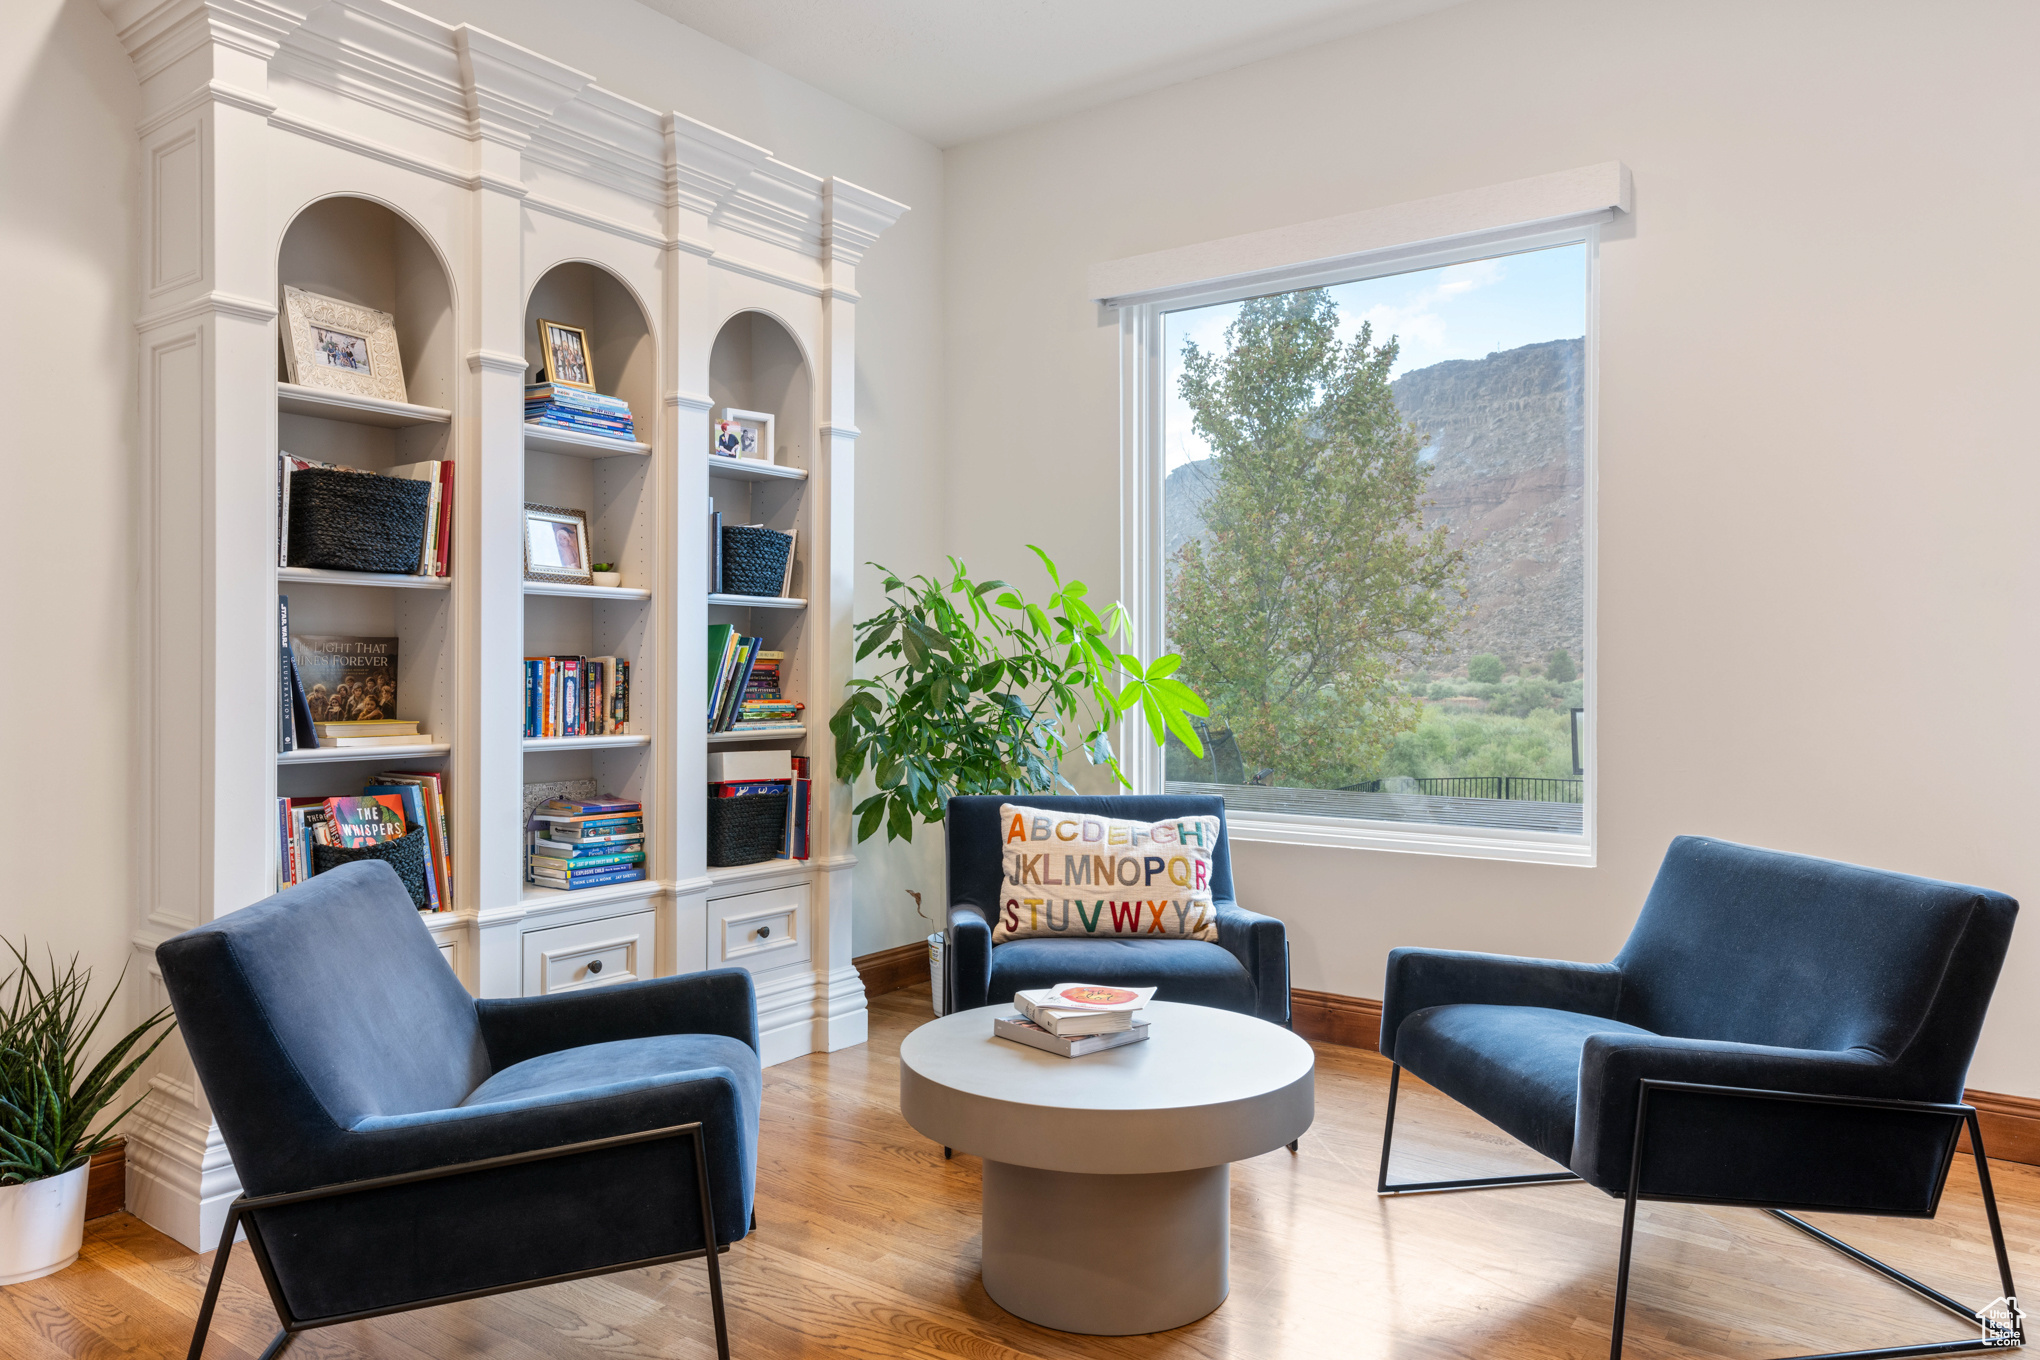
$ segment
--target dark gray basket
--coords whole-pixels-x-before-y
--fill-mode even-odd
[[[390,864],[396,871],[419,911],[430,907],[425,875],[426,831],[421,827],[399,838],[360,848],[335,847],[315,842],[312,846],[313,874],[317,875],[359,860],[381,860]]]
[[[779,597],[786,578],[787,559],[792,547],[792,535],[780,531],[750,526],[724,526],[722,530],[722,594]]]
[[[417,574],[432,484],[409,479],[322,469],[309,469],[291,474],[287,563],[291,566],[379,573]]]
[[[770,860],[776,856],[786,830],[789,796],[787,791],[722,798],[709,796],[707,822],[707,863],[709,867],[732,867]]]

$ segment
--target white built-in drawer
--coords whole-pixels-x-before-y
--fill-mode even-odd
[[[523,994],[528,995],[552,994],[650,977],[652,970],[655,912],[648,910],[627,915],[533,931],[523,935]]]
[[[742,966],[756,973],[808,961],[810,957],[808,934],[808,885],[798,884],[710,901],[710,941],[713,966]]]

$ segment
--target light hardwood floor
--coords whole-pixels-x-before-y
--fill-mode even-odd
[[[1171,1333],[1131,1338],[1078,1338],[1021,1323],[989,1301],[977,1280],[979,1164],[965,1155],[948,1162],[897,1114],[897,1045],[927,1015],[926,987],[875,998],[870,1044],[789,1062],[767,1071],[756,1232],[724,1258],[734,1353],[739,1357],[1198,1358],[1605,1357],[1621,1205],[1579,1184],[1381,1200],[1373,1193],[1388,1065],[1369,1053],[1319,1045],[1317,1122],[1296,1156],[1282,1150],[1233,1168],[1232,1296],[1213,1316]],[[1637,1357],[1763,1357],[1969,1336],[1962,1324],[1755,1211],[1647,1205],[1640,1216],[1627,1354]],[[389,1360],[692,1360],[713,1355],[702,1264],[692,1261],[303,1334],[286,1356]],[[0,1355],[10,1360],[156,1360],[182,1356],[211,1256],[196,1256],[124,1214],[93,1224],[80,1263],[46,1280],[0,1290]],[[1937,1221],[1821,1218],[1822,1225],[1976,1306],[1998,1294],[1973,1171],[1959,1161]],[[1537,1157],[1427,1088],[1404,1082],[1396,1178],[1544,1169]],[[251,1259],[239,1248],[207,1354],[215,1360],[249,1360],[276,1326]],[[2040,1169],[1993,1163],[2016,1273],[2040,1279]],[[1070,1225],[1074,1246],[1109,1251],[1109,1226]]]

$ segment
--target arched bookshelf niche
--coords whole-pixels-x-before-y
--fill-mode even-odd
[[[809,494],[815,458],[814,373],[798,341],[780,321],[762,311],[748,310],[735,313],[720,327],[710,353],[711,440],[719,422],[732,412],[772,416],[771,460],[731,459],[706,451],[711,516],[719,514],[723,525],[757,525],[795,534],[791,573],[780,597],[754,599],[716,590],[713,560],[709,565],[707,622],[734,626],[740,635],[763,638],[763,651],[780,653],[781,696],[807,706],[800,716],[810,731],[828,719],[813,700],[825,681],[813,672],[819,654],[812,645],[808,601],[814,550],[815,509]],[[806,733],[757,734],[722,732],[708,735],[710,749],[781,745],[805,755]],[[711,878],[745,872],[711,870]]]
[[[298,213],[280,239],[277,257],[278,302],[287,286],[392,316],[404,386],[402,402],[291,382],[283,348],[290,342],[287,316],[279,314],[276,358],[279,510],[285,457],[383,474],[453,458],[457,447],[457,312],[453,284],[443,256],[410,221],[384,205],[361,197],[337,196],[316,200]],[[347,572],[288,565],[283,518],[280,514],[273,539],[280,618],[287,603],[287,630],[299,656],[330,650],[319,638],[394,642],[395,702],[371,693],[372,708],[353,707],[370,687],[350,680],[346,699],[324,674],[303,675],[315,722],[371,717],[417,720],[418,734],[389,745],[343,746],[323,737],[318,748],[278,753],[277,794],[288,799],[354,795],[380,770],[445,770],[456,726],[455,609],[452,575]],[[469,527],[451,520],[455,550]],[[448,787],[448,822],[461,791]],[[274,689],[281,709],[286,685]]]
[[[524,731],[524,778],[529,802],[539,786],[592,779],[599,793],[643,802],[647,828],[654,822],[654,629],[659,592],[656,482],[656,342],[646,309],[630,288],[600,266],[573,260],[547,270],[530,292],[524,324],[529,383],[551,376],[540,332],[542,320],[582,330],[596,391],[626,401],[634,423],[633,437],[616,439],[527,420],[524,441],[524,503],[582,512],[587,517],[590,563],[612,563],[622,580],[617,587],[524,581],[524,657],[600,659],[612,684],[622,666],[628,668],[628,714],[619,727],[612,713],[603,715],[600,732]],[[658,838],[647,836],[646,880],[595,891],[605,896],[649,893],[660,879]],[[526,903],[593,899],[586,893],[542,888],[524,883]]]

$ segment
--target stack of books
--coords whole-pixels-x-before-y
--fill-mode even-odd
[[[800,717],[805,705],[783,698],[781,688],[781,668],[785,654],[780,651],[759,651],[737,703],[729,730],[735,732],[768,733],[795,733],[805,731]]]
[[[1069,1058],[1142,1041],[1148,1037],[1149,1024],[1138,1016],[1157,991],[1156,987],[1128,988],[1097,984],[1065,983],[1049,988],[1017,991],[1013,997],[1017,1013],[994,1020],[994,1036]]]
[[[642,805],[637,801],[597,798],[593,799],[556,799],[540,805],[531,821],[527,839],[526,881],[538,887],[571,891],[614,883],[640,881],[646,877]]]
[[[363,721],[317,722],[314,726],[321,745],[331,747],[361,747],[391,745],[410,745],[429,741],[429,736],[420,732],[418,720],[386,719]]]
[[[525,738],[584,737],[628,734],[630,709],[630,661],[614,657],[557,656],[524,658],[525,694],[523,734]]]
[[[629,405],[620,398],[550,383],[528,384],[525,391],[525,420],[529,424],[629,441],[635,440],[633,417]]]
[[[304,882],[314,875],[314,844],[356,849],[399,838],[422,828],[427,832],[425,860],[427,911],[452,911],[448,833],[441,777],[438,772],[390,772],[373,776],[359,797],[285,797],[278,800],[280,845],[279,886],[287,888]]]

